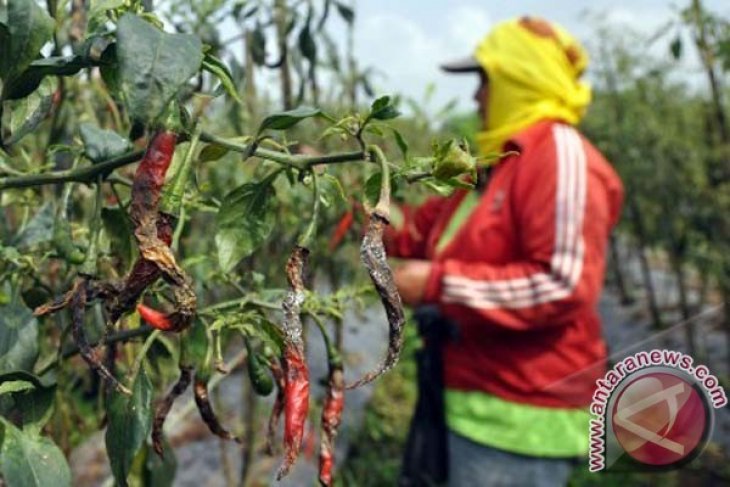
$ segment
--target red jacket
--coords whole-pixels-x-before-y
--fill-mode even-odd
[[[600,153],[571,126],[544,120],[515,136],[504,148],[519,151],[519,155],[507,156],[494,168],[478,204],[450,242],[437,254],[435,250],[441,234],[466,193],[462,190],[447,198],[431,198],[414,211],[405,211],[404,227],[388,239],[389,253],[394,256],[432,260],[432,268],[423,301],[438,303],[444,314],[459,325],[459,338],[445,347],[445,381],[448,388],[484,391],[508,400],[548,407],[573,407],[589,405],[597,378],[605,373],[606,349],[596,308],[603,284],[606,247],[611,229],[618,221],[623,195],[621,180]]]

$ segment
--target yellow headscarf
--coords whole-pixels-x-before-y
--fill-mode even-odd
[[[501,151],[504,143],[518,132],[543,119],[557,119],[576,125],[582,118],[591,99],[591,90],[588,84],[579,80],[588,63],[587,53],[577,40],[561,27],[541,19],[525,17],[499,23],[477,47],[475,57],[489,77],[489,93],[488,112],[484,131],[477,133],[477,142],[482,155]]]

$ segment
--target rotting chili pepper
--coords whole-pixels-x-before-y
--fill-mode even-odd
[[[85,309],[87,301],[87,285],[88,281],[84,276],[76,280],[72,289],[72,295],[70,303],[72,314],[72,332],[74,340],[79,348],[79,353],[89,366],[93,370],[105,379],[118,391],[125,394],[130,395],[131,391],[120,382],[116,378],[102,363],[95,351],[88,343],[84,329]]]
[[[319,481],[322,486],[329,487],[332,483],[332,473],[334,465],[334,447],[336,435],[341,422],[341,418],[344,407],[344,381],[343,364],[340,354],[327,340],[329,372],[328,383],[321,418],[322,430],[319,461]]]
[[[280,417],[284,409],[285,391],[286,384],[284,372],[279,358],[273,357],[269,363],[269,367],[274,378],[277,390],[276,396],[268,422],[267,439],[267,443],[266,450],[267,454],[272,456],[275,454],[274,447],[276,432]]]
[[[131,310],[147,288],[155,282],[161,276],[161,271],[155,263],[140,257],[134,264],[130,272],[125,279],[123,284],[112,300],[108,303],[107,307],[110,322],[115,323],[124,314]],[[157,224],[157,237],[169,247],[172,241],[174,227],[177,219],[168,213],[158,212]]]
[[[302,334],[302,324],[300,314],[305,295],[303,277],[309,251],[304,247],[297,245],[292,252],[286,266],[286,273],[290,288],[283,302],[285,345],[283,353],[283,360],[285,380],[284,408],[285,412],[284,443],[284,459],[277,475],[278,480],[287,475],[299,455],[309,406],[309,373],[305,358]]]
[[[201,417],[211,432],[222,439],[231,440],[241,443],[241,439],[227,431],[220,423],[216,415],[213,410],[209,399],[207,381],[203,378],[196,375],[194,382],[194,398]]]
[[[188,276],[177,264],[171,250],[165,240],[159,237],[158,210],[166,174],[173,157],[177,136],[173,131],[161,130],[154,135],[149,143],[147,151],[138,167],[133,181],[130,217],[135,227],[134,231],[141,257],[157,266],[163,277],[172,285],[177,310],[168,317],[177,329],[187,328],[194,316],[197,300]]]
[[[190,384],[192,377],[193,367],[180,365],[180,377],[169,393],[165,397],[158,405],[155,412],[151,437],[154,451],[161,457],[164,457],[163,436],[163,427],[167,416],[173,405],[174,401],[186,391]]]
[[[333,251],[338,248],[353,225],[354,219],[354,212],[350,209],[344,214],[338,222],[332,235],[328,243],[328,250]]]
[[[171,322],[166,314],[153,309],[143,304],[137,304],[137,310],[143,320],[155,329],[163,331],[176,331],[175,325]]]
[[[403,341],[403,328],[405,321],[403,306],[393,278],[393,274],[387,262],[387,257],[383,243],[384,228],[388,224],[387,219],[380,215],[376,210],[370,214],[367,231],[362,241],[360,252],[361,259],[381,300],[384,307],[389,325],[389,333],[387,354],[378,367],[353,384],[348,385],[346,389],[352,389],[371,382],[394,366],[398,360]]]

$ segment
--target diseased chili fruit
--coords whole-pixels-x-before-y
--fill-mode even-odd
[[[321,416],[322,430],[319,461],[319,480],[322,486],[329,487],[332,483],[334,463],[335,439],[341,422],[341,418],[344,407],[344,391],[345,387],[342,361],[338,353],[332,347],[328,347],[329,374],[326,394]]]
[[[387,257],[383,243],[383,233],[388,221],[374,210],[370,216],[366,233],[362,241],[360,252],[361,259],[382,302],[389,324],[389,333],[387,354],[379,366],[354,383],[347,386],[348,389],[352,389],[372,381],[390,369],[397,363],[403,343],[403,328],[405,319],[402,302],[393,278],[392,271],[387,262]]]
[[[134,264],[117,294],[107,304],[110,322],[116,323],[121,316],[132,309],[147,288],[155,282],[162,275],[159,267],[153,262],[140,257]],[[160,212],[156,221],[158,238],[169,247],[171,244],[176,218],[166,213]]]
[[[241,443],[240,439],[226,430],[220,423],[212,408],[208,393],[207,381],[203,378],[195,376],[194,385],[194,399],[202,419],[208,427],[211,432],[222,439],[231,440]]]
[[[283,353],[283,363],[285,382],[284,407],[285,413],[284,444],[284,460],[277,475],[279,480],[285,476],[296,461],[301,447],[309,404],[309,373],[305,358],[302,334],[302,324],[300,314],[305,295],[303,277],[309,251],[304,247],[296,246],[292,252],[286,266],[286,273],[290,288],[283,302],[285,345]]]
[[[164,457],[163,438],[163,429],[166,418],[176,399],[186,391],[190,384],[192,377],[193,368],[189,366],[180,366],[180,377],[169,393],[158,405],[155,412],[151,437],[154,451],[161,457]]]

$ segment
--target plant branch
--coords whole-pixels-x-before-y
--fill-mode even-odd
[[[12,177],[0,178],[0,190],[15,188],[22,188],[68,182],[76,182],[89,183],[95,181],[98,176],[116,169],[133,163],[139,160],[144,155],[144,150],[138,150],[120,156],[94,165],[78,169],[31,175]]]
[[[382,150],[376,145],[368,145],[368,150],[379,164],[381,168],[381,178],[380,193],[378,201],[374,210],[378,215],[387,220],[390,218],[390,199],[391,194],[390,171],[388,162]]]
[[[337,153],[318,156],[293,155],[282,152],[257,147],[252,155],[264,159],[273,161],[286,166],[301,170],[307,170],[317,165],[324,164],[333,164],[358,161],[363,161],[365,158],[365,153],[361,151]],[[251,144],[239,144],[203,131],[200,137],[202,141],[219,145],[233,151],[248,154],[251,149]]]

